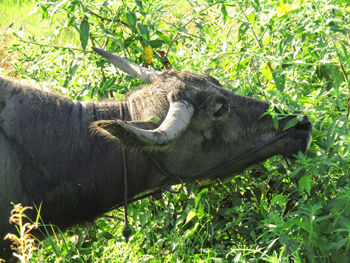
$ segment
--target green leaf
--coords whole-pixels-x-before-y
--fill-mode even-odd
[[[240,25],[238,33],[238,39],[239,41],[243,38],[242,37],[247,31],[250,27],[251,24],[247,22],[244,22]]]
[[[284,125],[283,130],[284,131],[285,131],[293,127],[300,122],[299,121],[297,118],[294,118],[290,120]]]
[[[279,91],[283,91],[284,90],[285,82],[286,79],[285,74],[281,73],[282,72],[278,70],[274,70],[272,74],[276,87]]]
[[[282,208],[284,207],[286,200],[287,196],[282,195],[278,194],[279,195],[276,195],[272,198],[271,203],[271,205],[277,204]]]
[[[197,194],[195,201],[195,207],[197,208],[198,205],[201,199],[203,194],[207,194],[209,191],[209,189],[207,188],[205,188],[201,190],[200,193]]]
[[[70,65],[69,69],[69,73],[71,76],[75,75],[76,71],[78,70],[81,59],[75,59],[75,61],[74,59]]]
[[[80,25],[80,37],[81,45],[85,53],[88,42],[90,30],[90,26],[86,17],[82,20],[82,21]]]
[[[268,65],[266,64],[262,67],[261,71],[264,77],[269,81],[272,79],[272,73]]]
[[[338,250],[343,247],[347,245],[346,244],[349,242],[348,238],[343,238],[345,239],[340,239],[340,240],[334,243],[330,244],[330,249],[334,249]]]
[[[128,12],[127,14],[126,12],[126,18],[129,26],[133,33],[135,33],[137,18],[135,14],[136,13],[132,13]]]
[[[314,102],[311,98],[307,97],[303,96],[305,97],[301,97],[299,100],[300,103],[304,104],[308,104],[313,105],[314,103]]]
[[[206,213],[203,206],[200,206],[196,212],[196,215],[199,220],[200,220],[204,217]]]
[[[109,88],[113,86],[116,80],[115,76],[114,78],[111,78],[106,81],[100,89],[101,94],[104,94]]]
[[[105,36],[112,39],[120,45],[120,47],[123,51],[125,57],[129,56],[128,55],[125,47],[122,41],[118,38],[110,34],[106,34],[103,36]]]
[[[158,31],[156,33],[159,37],[160,38],[166,42],[166,43],[170,44],[171,42],[171,38],[163,33],[164,32]]]
[[[247,16],[248,20],[251,24],[254,24],[255,20],[255,13],[253,12],[251,13]]]
[[[332,124],[330,128],[328,129],[327,134],[327,151],[329,151],[329,150],[333,145],[335,140],[336,134],[334,131],[336,126],[338,122],[338,119],[335,119]]]
[[[140,23],[138,23],[137,26],[141,35],[142,38],[144,38],[142,39],[146,41],[147,44],[149,40],[149,32],[148,28],[144,25]]]
[[[349,61],[350,56],[348,54],[346,46],[345,48],[345,43],[346,45],[348,44],[344,41],[340,41],[340,43],[342,47],[344,54],[348,61]]]
[[[186,239],[189,238],[195,234],[199,226],[199,223],[197,222],[192,229],[190,229],[186,231],[184,236]]]
[[[99,232],[98,235],[98,236],[103,238],[107,240],[113,239],[114,237],[111,233],[106,231],[101,231],[103,232]]]
[[[187,215],[185,225],[189,222],[196,216],[196,212],[193,210],[191,210]]]
[[[135,3],[139,6],[140,10],[144,10],[143,9],[142,1],[138,0],[135,0]]]
[[[48,19],[48,12],[47,8],[43,5],[40,5],[41,10],[42,8],[42,13],[43,19]]]
[[[228,18],[227,10],[225,4],[222,4],[221,8],[221,12],[223,16],[224,23],[226,23],[226,22]]]
[[[312,248],[310,248],[304,241],[302,244],[306,255],[308,260],[304,262],[308,262],[313,263],[317,261],[315,259],[316,257]]]
[[[146,225],[147,221],[149,218],[149,213],[141,212],[143,213],[139,213],[139,217],[141,225],[144,226]]]
[[[255,11],[259,11],[260,9],[260,5],[259,0],[254,0],[253,6],[255,10]]]
[[[265,47],[266,47],[270,44],[271,40],[271,36],[269,35],[267,35],[263,41],[264,48]]]
[[[158,118],[160,117],[154,116],[149,119],[154,122],[158,122],[162,119]]]
[[[162,45],[166,42],[160,39],[155,39],[157,40],[153,40],[149,41],[149,45],[153,48],[158,48],[162,46]]]
[[[301,177],[298,182],[299,188],[301,191],[305,191],[304,190],[310,195],[311,186],[312,182],[312,180],[311,176],[307,175],[302,177]]]

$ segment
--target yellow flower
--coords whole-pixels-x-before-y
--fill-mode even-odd
[[[151,64],[153,55],[153,50],[151,46],[149,45],[144,49],[145,55],[146,53],[144,66],[147,67]]]

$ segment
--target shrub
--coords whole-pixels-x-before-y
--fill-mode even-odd
[[[46,242],[37,257],[44,254],[47,262],[52,262],[56,258],[63,258],[68,262],[106,261],[159,262],[347,262],[350,252],[350,172],[349,143],[350,81],[349,31],[350,7],[346,0],[280,1],[190,1],[188,6],[180,0],[178,14],[175,0],[171,6],[160,0],[128,1],[76,1],[38,2],[37,7],[45,19],[59,18],[52,35],[39,39],[31,35],[15,33],[16,41],[7,51],[18,53],[18,61],[12,64],[18,76],[34,79],[43,86],[50,86],[78,100],[121,96],[142,83],[118,72],[105,61],[90,51],[90,45],[98,46],[126,57],[136,63],[159,69],[170,68],[209,73],[220,79],[223,85],[234,92],[271,101],[271,110],[277,108],[282,112],[307,113],[313,122],[313,141],[308,154],[298,154],[295,161],[291,162],[280,157],[274,157],[250,170],[222,181],[187,184],[181,194],[163,193],[163,201],[148,199],[130,205],[131,221],[134,233],[129,243],[124,243],[122,235],[123,224],[111,218],[121,216],[117,209],[107,218],[99,218],[92,227],[69,230],[57,244],[62,246],[59,252]],[[67,33],[72,37],[66,40]]]

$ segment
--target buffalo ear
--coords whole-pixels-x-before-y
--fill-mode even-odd
[[[134,145],[135,141],[138,144],[144,145],[152,148],[163,149],[172,144],[183,134],[189,125],[195,108],[191,104],[184,100],[172,101],[172,92],[168,96],[170,101],[167,115],[163,122],[158,124],[152,121],[141,122],[137,121],[130,121],[126,122],[121,120],[99,121],[94,124],[96,128],[97,133],[101,133],[114,140],[116,139],[120,140],[124,144],[129,144]]]
[[[136,134],[132,132],[133,131],[125,127],[133,127],[146,130],[151,130],[156,129],[159,125],[159,123],[151,121],[127,121],[127,122],[120,120],[100,120],[102,121],[97,121],[92,124],[92,129],[95,134],[101,135],[112,141],[119,141],[125,145],[130,146],[139,147],[146,146],[144,141],[140,140],[140,138]]]

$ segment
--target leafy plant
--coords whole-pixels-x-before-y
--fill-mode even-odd
[[[3,41],[12,41],[7,51],[17,54],[12,63],[17,76],[34,79],[43,86],[53,87],[77,100],[95,99],[121,96],[142,83],[118,72],[105,61],[90,51],[92,45],[117,53],[139,64],[161,70],[170,68],[211,74],[221,80],[223,86],[237,93],[271,101],[270,112],[276,121],[292,111],[300,117],[307,113],[313,124],[313,142],[307,154],[299,153],[293,162],[279,157],[272,157],[264,163],[224,181],[189,183],[180,194],[163,193],[163,200],[146,199],[129,206],[133,234],[129,243],[125,243],[122,234],[123,225],[119,221],[122,211],[116,210],[97,220],[93,226],[76,228],[47,239],[34,257],[44,257],[47,263],[59,259],[68,262],[198,262],[346,262],[350,254],[350,156],[350,127],[349,36],[350,6],[347,0],[279,1],[258,0],[238,1],[167,1],[155,0],[133,1],[59,1],[37,2],[37,11],[54,25],[53,34],[40,38],[26,34],[24,30],[14,32],[15,41],[6,37]],[[274,113],[277,107],[280,113]]]
[[[18,235],[10,233],[4,237],[12,242],[11,248],[14,252],[13,253],[14,256],[19,259],[21,263],[26,263],[30,261],[32,257],[34,252],[38,249],[35,243],[35,239],[31,233],[33,229],[37,229],[38,225],[37,221],[33,223],[27,222],[26,224],[24,221],[27,217],[24,212],[29,209],[33,209],[30,207],[24,207],[20,204],[14,204],[14,208],[11,212],[11,214],[9,222],[15,224],[18,232]]]

